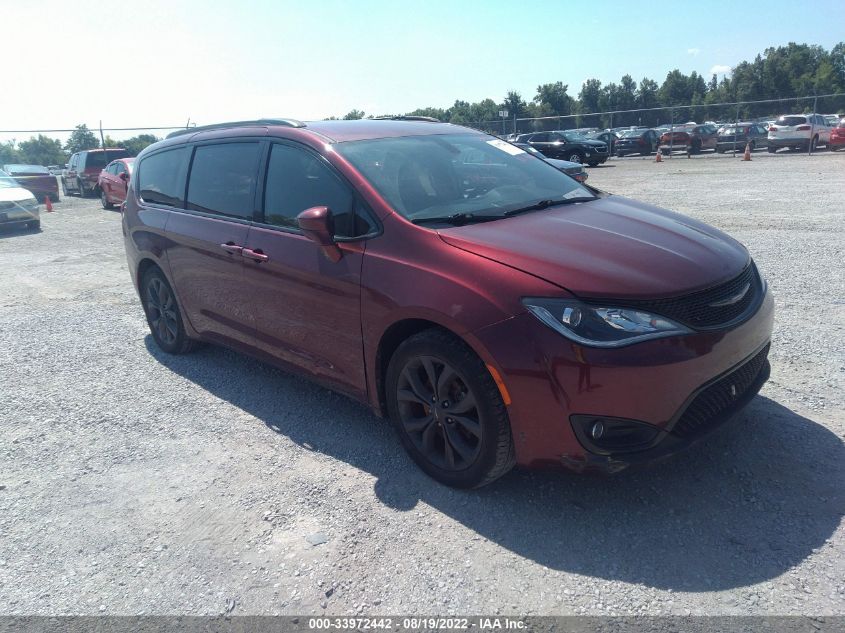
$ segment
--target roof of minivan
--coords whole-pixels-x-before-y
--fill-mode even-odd
[[[304,130],[317,133],[333,142],[339,142],[394,137],[440,134],[469,133],[482,133],[471,129],[446,123],[393,120],[362,119],[358,120],[335,120],[307,122]]]

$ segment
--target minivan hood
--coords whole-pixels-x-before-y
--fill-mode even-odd
[[[617,196],[609,196],[589,202],[557,207],[500,220],[439,230],[441,239],[453,246],[537,276],[582,297],[605,298],[655,298],[677,296],[712,286],[737,276],[749,262],[749,255],[745,247],[731,237],[701,222],[654,206]]]

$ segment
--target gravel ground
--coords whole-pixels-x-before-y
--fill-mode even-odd
[[[845,452],[843,235],[845,156],[823,152],[816,156],[756,154],[750,164],[728,156],[679,157],[662,163],[630,157],[590,170],[590,184],[691,214],[732,233],[749,246],[778,298],[772,380],[733,424],[676,460],[611,478],[516,471],[481,491],[455,492],[426,479],[406,457],[388,426],[359,405],[298,378],[212,346],[186,357],[165,357],[152,344],[125,265],[118,213],[100,210],[97,200],[64,199],[42,222],[41,233],[0,233],[0,608],[0,614],[504,613],[509,614],[845,614]]]

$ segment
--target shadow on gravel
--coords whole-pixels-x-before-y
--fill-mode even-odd
[[[5,239],[38,234],[42,232],[41,228],[34,229],[26,227],[21,228],[4,226],[0,225],[0,239]]]
[[[496,544],[552,569],[659,588],[691,592],[724,590],[773,579],[802,562],[831,537],[845,514],[845,452],[842,441],[826,428],[761,395],[720,431],[676,458],[639,471],[627,471],[612,477],[583,476],[562,472],[513,472],[492,485],[477,491],[455,491],[439,485],[424,476],[406,456],[388,424],[372,415],[365,407],[307,381],[220,348],[207,347],[190,356],[170,357],[158,351],[148,334],[145,341],[151,354],[169,369],[263,421],[270,429],[312,449],[375,475],[375,494],[383,504],[406,512],[421,500]]]

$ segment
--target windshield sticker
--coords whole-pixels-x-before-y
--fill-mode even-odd
[[[494,139],[487,142],[488,144],[501,150],[511,155],[516,155],[525,154],[524,150],[521,149],[502,140],[498,139]]]
[[[580,188],[573,190],[568,192],[562,196],[564,199],[568,199],[581,197],[584,195],[584,191]]]

